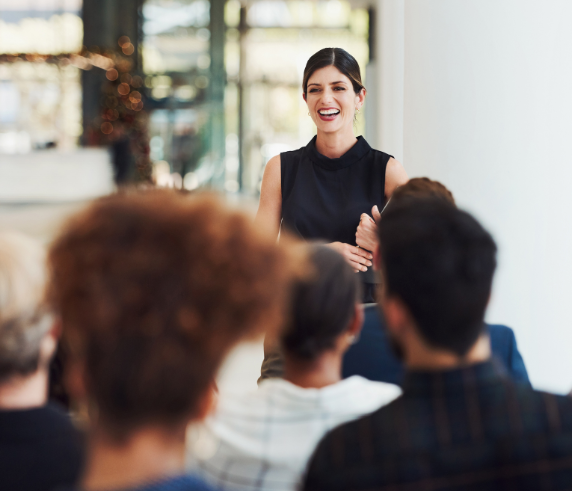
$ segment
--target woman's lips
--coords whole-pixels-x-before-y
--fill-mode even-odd
[[[332,114],[322,114],[319,112],[318,111],[318,115],[321,120],[326,121],[332,121],[336,119],[339,115],[340,114],[339,112]]]

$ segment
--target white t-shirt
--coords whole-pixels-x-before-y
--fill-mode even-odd
[[[203,424],[193,429],[188,444],[188,468],[214,485],[224,490],[241,490],[290,491],[298,488],[308,461],[320,440],[328,431],[341,424],[372,412],[394,400],[402,393],[397,385],[380,382],[374,382],[358,376],[354,376],[320,389],[305,389],[279,378],[265,379],[255,392],[239,394],[224,393],[220,395],[216,413]]]

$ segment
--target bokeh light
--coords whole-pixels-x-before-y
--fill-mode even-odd
[[[116,69],[114,68],[107,70],[106,74],[106,78],[111,81],[113,81],[117,80],[118,76],[118,73]]]
[[[130,93],[130,88],[129,84],[125,83],[121,83],[118,87],[117,90],[119,94],[124,96]]]
[[[108,122],[104,122],[103,124],[102,122],[101,129],[102,133],[106,134],[107,135],[111,134],[113,131],[113,126],[112,124]]]

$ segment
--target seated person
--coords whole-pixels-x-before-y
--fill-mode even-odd
[[[402,363],[392,354],[382,316],[374,306],[367,306],[365,310],[365,319],[361,336],[358,342],[350,347],[344,359],[343,370],[343,376],[360,375],[372,380],[383,381],[402,385],[404,371]],[[519,382],[530,384],[522,356],[518,350],[514,333],[509,327],[501,325],[487,325],[487,330],[490,340],[493,353],[504,365],[512,377]],[[397,188],[387,209],[404,198],[434,198],[455,205],[455,201],[451,192],[442,183],[424,177],[411,179],[405,184]],[[375,222],[367,214],[363,214],[356,235],[356,240],[359,245],[368,250],[374,250],[378,247],[377,230],[377,223],[381,219],[381,215],[374,210]]]
[[[243,394],[220,394],[217,412],[198,431],[197,441],[192,446],[190,466],[207,480],[223,489],[250,490],[298,490],[303,471],[312,452],[321,437],[329,430],[341,423],[371,412],[394,399],[401,393],[397,386],[368,380],[357,376],[341,380],[341,367],[343,354],[359,334],[363,318],[362,313],[359,279],[340,254],[325,246],[310,246],[313,274],[309,280],[300,283],[294,294],[291,318],[281,335],[281,343],[284,354],[284,379],[270,379],[263,381],[256,392]]]
[[[59,407],[47,401],[49,363],[57,347],[58,330],[53,318],[44,302],[46,273],[44,252],[41,246],[28,237],[16,233],[2,232],[0,236],[0,489],[24,491],[48,491],[59,487],[73,484],[80,474],[83,458],[82,441],[67,414]]]
[[[349,348],[344,357],[342,374],[344,378],[355,375],[359,375],[369,379],[402,385],[405,371],[402,361],[393,354],[383,316],[379,312],[379,305],[367,305],[364,310],[364,323],[359,339]],[[530,385],[528,374],[521,355],[518,350],[514,333],[509,327],[502,325],[494,325],[486,324],[485,336],[489,336],[493,355],[501,362],[515,381]]]
[[[213,377],[230,348],[246,334],[262,334],[264,329],[277,325],[284,314],[285,301],[290,285],[294,259],[288,250],[258,232],[248,217],[229,211],[210,197],[186,197],[169,191],[152,191],[138,194],[120,194],[101,199],[73,219],[54,244],[50,254],[52,276],[50,297],[61,319],[69,350],[66,368],[70,396],[90,408],[89,451],[85,470],[77,489],[95,491],[127,490],[164,491],[208,490],[212,488],[198,478],[184,475],[185,435],[188,421],[201,419],[211,410]]]
[[[501,366],[491,358],[490,346],[483,335],[485,310],[489,300],[496,261],[496,247],[492,238],[472,216],[439,200],[409,198],[387,209],[379,225],[379,246],[374,259],[383,278],[380,300],[392,346],[405,363],[406,371],[402,396],[379,410],[356,421],[344,424],[332,431],[321,441],[310,462],[303,489],[314,491],[393,489],[472,490],[568,490],[572,481],[572,398],[537,391],[512,381]]]

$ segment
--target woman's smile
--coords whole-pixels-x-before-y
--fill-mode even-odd
[[[334,121],[340,113],[340,110],[336,108],[323,108],[318,110],[318,116],[324,121]]]

